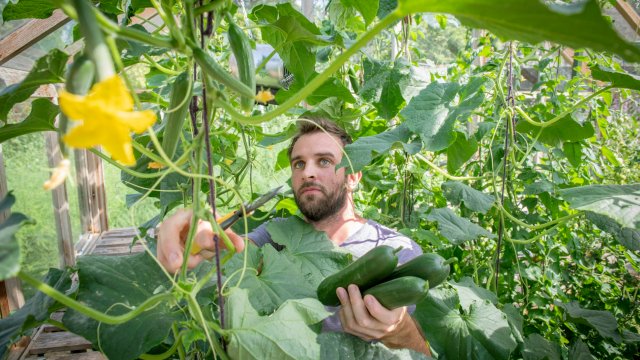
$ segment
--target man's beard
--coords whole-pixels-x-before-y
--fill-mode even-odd
[[[346,187],[343,182],[336,192],[329,194],[324,186],[314,183],[303,183],[299,190],[300,192],[306,187],[311,187],[318,188],[324,196],[316,195],[310,195],[311,199],[304,200],[299,198],[297,194],[294,191],[294,198],[297,205],[302,214],[311,222],[317,222],[328,218],[339,212],[343,207],[346,201]]]

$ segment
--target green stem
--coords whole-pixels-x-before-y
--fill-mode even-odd
[[[565,216],[542,224],[536,225],[531,225],[524,222],[520,220],[508,212],[504,207],[499,204],[496,204],[502,213],[518,225],[524,227],[533,231],[537,230],[541,230],[550,226],[557,224],[566,222],[570,220],[583,214],[584,213],[580,212]]]
[[[216,10],[222,6],[225,2],[225,0],[214,0],[202,6],[198,7],[194,9],[194,15],[198,16],[204,13]]]
[[[140,355],[140,359],[145,360],[163,360],[168,358],[172,355],[177,351],[179,345],[181,345],[182,341],[182,334],[179,334],[174,343],[168,350],[163,353],[159,354],[144,354]]]
[[[85,41],[87,53],[96,65],[97,77],[99,81],[105,80],[115,75],[115,70],[112,57],[103,35],[96,19],[96,14],[92,5],[86,0],[71,0],[77,14],[77,19]]]
[[[143,56],[149,63],[152,66],[158,70],[164,73],[169,75],[176,76],[181,74],[181,71],[178,71],[167,68],[163,66],[158,63],[150,56],[146,54],[143,54]]]
[[[560,224],[558,224],[548,229],[547,229],[534,237],[530,239],[512,239],[505,233],[505,237],[504,235],[505,240],[514,244],[527,245],[535,242],[550,232],[556,229]]]
[[[313,93],[317,89],[346,62],[360,49],[370,42],[375,36],[397,20],[403,17],[397,9],[389,14],[373,27],[362,35],[351,47],[342,53],[321,73],[315,77],[301,89],[286,101],[273,110],[262,115],[254,116],[246,116],[234,109],[231,105],[224,101],[218,96],[214,100],[214,104],[222,108],[236,121],[243,124],[254,125],[262,123],[273,119],[278,116],[283,114]]]
[[[108,315],[87,306],[69,297],[50,286],[20,270],[18,277],[25,282],[57,301],[66,306],[102,323],[110,325],[115,325],[124,323],[134,318],[149,309],[155,306],[163,301],[173,299],[173,295],[169,293],[163,293],[152,296],[134,309],[127,313],[119,315]]]
[[[453,176],[449,174],[445,171],[427,159],[422,155],[420,154],[415,154],[416,158],[417,158],[425,163],[434,170],[449,180],[460,181],[480,180],[484,178],[484,176],[477,176],[463,177]]]

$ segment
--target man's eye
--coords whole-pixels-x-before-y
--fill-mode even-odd
[[[293,168],[296,169],[302,169],[304,167],[304,163],[302,161],[298,161],[293,164]]]
[[[327,159],[321,159],[320,161],[320,165],[326,167],[326,166],[330,166],[331,164],[331,162]]]

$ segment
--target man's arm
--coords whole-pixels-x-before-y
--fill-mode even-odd
[[[342,305],[339,314],[344,331],[368,341],[377,339],[390,348],[408,348],[422,353],[431,356],[430,349],[418,326],[408,313],[406,307],[389,310],[385,308],[372,296],[368,295],[363,298],[357,286],[352,284],[347,289],[337,288],[337,294]]]

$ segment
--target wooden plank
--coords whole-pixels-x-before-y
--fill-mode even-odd
[[[141,245],[135,245],[132,249],[128,246],[106,247],[96,247],[91,254],[94,255],[105,255],[109,256],[122,255],[126,255],[139,253],[144,251],[144,247]]]
[[[28,351],[29,354],[44,354],[48,352],[59,351],[69,351],[90,349],[92,346],[90,342],[82,337],[68,332],[41,332],[31,341],[31,346]]]
[[[61,268],[75,266],[75,251],[73,243],[72,227],[69,212],[69,204],[67,194],[66,183],[64,183],[51,191],[52,197],[53,209],[58,239],[59,259]],[[63,158],[59,147],[58,138],[58,133],[49,131],[44,133],[48,164],[50,168],[55,168]]]
[[[63,352],[56,352],[46,353],[44,358],[47,360],[103,360],[107,359],[104,355],[99,352],[95,351],[88,351],[84,352],[75,353]],[[41,360],[43,357],[35,356],[31,356],[26,358],[26,360]]]
[[[82,233],[99,233],[108,230],[108,223],[106,207],[106,197],[104,185],[104,177],[101,159],[95,155],[86,150],[74,150],[77,181],[78,185],[78,200],[80,209]]]
[[[21,52],[37,42],[66,23],[71,20],[60,10],[55,10],[50,18],[44,19],[35,19],[31,20],[4,38],[0,40],[0,66]]]
[[[133,236],[129,237],[115,237],[111,238],[103,239],[102,238],[96,246],[97,247],[112,247],[117,246],[128,245],[132,244],[133,240]]]
[[[640,16],[630,4],[626,1],[622,0],[618,0],[615,4],[615,7],[632,29],[638,34],[640,34]]]

